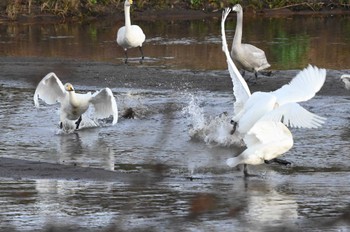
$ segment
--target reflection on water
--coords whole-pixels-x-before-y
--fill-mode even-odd
[[[233,149],[225,147],[208,146],[202,142],[188,139],[189,119],[182,111],[190,104],[193,94],[197,97],[205,119],[214,117],[223,111],[232,112],[232,92],[204,92],[152,91],[113,89],[117,96],[121,111],[128,106],[133,106],[138,116],[135,120],[120,120],[116,126],[83,129],[73,134],[58,134],[58,108],[51,106],[35,109],[32,100],[33,89],[20,89],[11,85],[0,89],[0,96],[9,101],[0,101],[0,133],[1,137],[0,156],[90,167],[98,167],[119,172],[136,172],[144,174],[146,180],[155,168],[162,168],[163,178],[156,182],[105,182],[58,180],[17,180],[1,179],[0,184],[0,228],[14,227],[24,231],[43,228],[47,223],[77,225],[85,231],[89,228],[93,231],[110,226],[127,230],[148,228],[153,231],[209,231],[230,231],[233,227],[239,230],[268,231],[282,231],[277,228],[290,225],[302,231],[307,231],[326,226],[335,230],[343,228],[341,224],[326,223],[343,213],[350,201],[349,173],[350,169],[348,117],[350,101],[347,97],[341,96],[336,97],[318,96],[302,105],[318,114],[329,119],[322,128],[311,130],[301,129],[293,130],[295,145],[284,157],[294,164],[290,167],[263,165],[250,168],[251,172],[262,175],[247,181],[242,177],[242,171],[226,168],[225,160],[232,155]],[[187,178],[190,174],[195,177],[192,182]],[[86,85],[82,89],[91,90]]]
[[[273,69],[300,69],[311,63],[322,67],[334,69],[349,69],[348,57],[350,57],[350,17],[340,16],[315,17],[311,16],[291,16],[287,18],[262,18],[258,17],[244,18],[243,42],[251,43],[264,50]],[[89,23],[61,24],[0,24],[0,56],[29,56],[60,57],[113,62],[118,63],[123,62],[124,54],[121,48],[117,46],[115,39],[118,28],[123,25],[122,21],[115,21],[106,19],[102,21]],[[136,21],[143,29],[147,37],[144,46],[144,52],[146,57],[145,65],[190,69],[204,69],[209,70],[226,69],[226,63],[221,48],[220,22],[218,18],[188,21],[164,21],[160,20],[154,21]],[[229,41],[233,38],[236,20],[236,16],[233,12],[228,19],[226,28]],[[138,62],[140,55],[138,49],[130,49],[129,54],[131,62]]]

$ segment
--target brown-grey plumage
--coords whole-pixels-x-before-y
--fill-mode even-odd
[[[243,10],[240,4],[236,4],[231,10],[237,12],[237,19],[235,35],[233,41],[231,51],[231,56],[235,65],[236,65],[238,69],[244,70],[255,73],[255,77],[257,77],[257,72],[270,67],[270,65],[267,60],[264,51],[250,44],[246,44],[242,43],[242,38],[243,16]]]

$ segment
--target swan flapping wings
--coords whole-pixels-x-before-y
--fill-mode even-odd
[[[55,74],[55,73],[51,72],[46,75],[39,83],[35,91],[34,98],[34,103],[36,107],[39,107],[39,102],[38,98],[40,97],[45,103],[50,104],[54,104],[58,102],[61,102],[65,97],[67,93],[62,83],[59,79]]]
[[[61,125],[69,125],[68,121],[73,121],[77,120],[76,125],[77,130],[82,119],[82,115],[86,112],[91,104],[94,108],[94,118],[99,119],[106,118],[112,115],[113,119],[112,125],[113,124],[117,123],[118,117],[118,113],[117,104],[112,92],[109,88],[105,88],[93,94],[89,92],[84,94],[75,93],[73,86],[67,82],[64,86],[55,74],[51,72],[44,77],[40,82],[37,87],[34,94],[34,103],[36,107],[39,107],[39,98],[43,100],[45,103],[50,104],[60,103],[60,113]]]

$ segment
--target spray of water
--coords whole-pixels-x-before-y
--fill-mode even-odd
[[[192,95],[191,94],[189,104],[183,109],[183,113],[187,116],[189,123],[189,134],[192,139],[197,139],[201,140],[210,145],[225,146],[237,145],[241,146],[242,144],[241,138],[235,134],[231,135],[232,126],[230,122],[231,118],[226,112],[214,117],[210,117],[206,118],[204,113],[204,109],[200,105],[200,99]]]

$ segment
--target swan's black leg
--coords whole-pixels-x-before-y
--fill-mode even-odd
[[[258,72],[256,71],[254,71],[255,79],[256,82],[258,78]]]
[[[236,131],[237,124],[238,123],[232,120],[231,121],[230,123],[233,125],[233,129],[231,131],[231,135],[234,134],[235,130]]]
[[[244,164],[244,168],[243,172],[245,177],[248,177],[249,175],[247,168],[247,164]]]
[[[82,120],[82,116],[80,116],[78,120],[75,122],[76,126],[76,130],[79,129],[79,126]]]
[[[251,177],[258,177],[258,175],[250,174],[248,173],[247,164],[244,164],[244,168],[243,172],[244,174],[244,178]]]
[[[264,162],[267,164],[276,163],[287,166],[292,164],[291,163],[291,162],[288,161],[283,159],[275,158],[268,161],[266,159]]]
[[[125,57],[125,61],[124,61],[126,65],[128,62],[128,58],[127,49],[124,50]]]
[[[63,127],[63,123],[61,121],[59,125],[60,129],[64,128]]]
[[[144,56],[142,47],[140,45],[139,49],[141,53],[141,58],[140,62],[142,65],[144,58]]]

